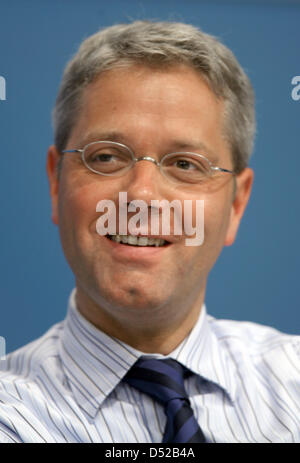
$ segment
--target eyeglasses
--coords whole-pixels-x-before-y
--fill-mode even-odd
[[[198,153],[186,152],[176,152],[164,155],[160,161],[148,156],[142,156],[137,158],[132,150],[127,146],[118,142],[106,141],[98,141],[87,144],[83,149],[64,150],[62,153],[81,153],[81,157],[84,164],[89,170],[97,174],[108,176],[122,176],[134,166],[138,161],[150,161],[160,168],[161,173],[167,178],[173,182],[188,184],[196,184],[213,177],[219,172],[235,175],[233,171],[215,166],[204,156]]]

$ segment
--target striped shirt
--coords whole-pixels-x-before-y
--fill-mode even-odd
[[[117,339],[109,337],[84,319],[75,306],[75,289],[71,294],[66,319],[52,327],[45,335],[11,354],[1,361],[0,384],[0,442],[53,443],[57,442],[140,443],[158,443],[162,441],[166,419],[162,406],[147,395],[137,390],[121,380],[139,357],[144,354]],[[168,357],[176,359],[192,371],[185,384],[195,415],[209,443],[261,443],[276,442],[287,443],[300,442],[300,336],[286,335],[274,329],[252,323],[216,319],[208,315],[203,304],[198,321],[188,336]],[[145,354],[160,358],[166,358],[159,354]]]

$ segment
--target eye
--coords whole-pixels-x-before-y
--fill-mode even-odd
[[[87,147],[84,154],[84,158],[87,166],[91,168],[91,170],[108,175],[111,175],[120,171],[127,168],[130,164],[131,160],[130,153],[123,149],[118,148],[114,146],[106,146],[109,144],[104,144],[100,143],[91,144]]]
[[[195,153],[173,153],[166,156],[162,162],[162,166],[165,173],[169,178],[178,182],[189,183],[199,183],[205,181],[210,175],[210,166],[208,162],[204,156],[199,155]]]
[[[116,161],[116,156],[111,154],[101,153],[93,153],[93,154],[89,156],[89,162],[99,162],[108,163],[114,161]]]
[[[115,149],[101,148],[99,149],[90,149],[86,151],[85,156],[86,161],[90,164],[94,164],[106,166],[112,165],[116,165],[121,166],[127,163],[129,158],[127,153]]]
[[[175,161],[175,166],[179,168],[179,169],[186,170],[198,170],[199,168],[196,164],[196,163],[190,160],[182,159],[180,159]]]
[[[166,165],[170,168],[176,169],[178,171],[184,172],[195,175],[206,174],[210,170],[206,162],[202,158],[189,156],[182,156],[175,155],[177,156],[172,156],[166,160]]]

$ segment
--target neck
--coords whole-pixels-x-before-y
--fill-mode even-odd
[[[118,310],[113,311],[106,309],[98,304],[88,296],[77,286],[76,299],[77,307],[82,316],[99,329],[108,335],[114,337],[140,351],[146,353],[159,353],[163,355],[167,355],[175,349],[188,335],[197,321],[204,301],[204,291],[192,301],[185,300],[182,304],[178,301],[156,308],[142,310],[129,308],[125,312],[123,307],[122,313]]]

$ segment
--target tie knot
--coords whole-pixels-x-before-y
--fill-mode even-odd
[[[159,401],[165,406],[171,399],[182,399],[189,402],[184,386],[184,377],[187,371],[187,369],[174,359],[158,359],[145,357],[141,357],[133,366],[126,375],[123,380],[139,390],[148,394]]]

